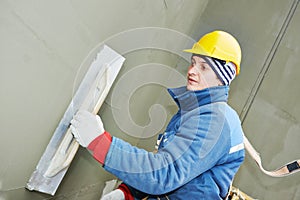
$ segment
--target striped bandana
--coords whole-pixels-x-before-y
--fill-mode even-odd
[[[222,82],[225,85],[230,85],[231,81],[235,78],[236,74],[236,69],[235,65],[231,62],[227,62],[222,60],[206,56],[201,56],[210,66],[214,71],[218,77]]]

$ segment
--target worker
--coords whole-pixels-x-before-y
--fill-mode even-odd
[[[237,114],[227,103],[230,83],[240,73],[241,53],[240,45],[232,35],[224,31],[217,30],[206,34],[190,49],[184,51],[191,53],[191,62],[187,72],[187,86],[167,90],[178,106],[178,111],[171,119],[164,133],[159,135],[157,153],[149,152],[143,149],[135,147],[105,131],[101,118],[85,110],[81,110],[76,113],[71,122],[71,130],[74,136],[81,146],[86,147],[97,161],[102,164],[103,168],[123,181],[119,188],[106,195],[102,199],[120,199],[124,200],[143,199],[207,199],[212,200],[225,199],[233,179],[244,159],[245,155],[243,140],[243,133],[240,120]]]

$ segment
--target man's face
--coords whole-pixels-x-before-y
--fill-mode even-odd
[[[198,56],[192,56],[191,60],[191,64],[188,69],[187,76],[187,90],[201,90],[206,88],[215,86],[222,85],[222,83],[218,78],[214,71],[204,59]]]

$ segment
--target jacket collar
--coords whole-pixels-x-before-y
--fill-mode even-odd
[[[227,102],[228,98],[229,87],[227,86],[219,86],[207,88],[202,90],[192,91],[186,89],[186,86],[183,86],[183,87],[168,89],[168,91],[178,106],[182,111],[189,111],[201,106],[212,103],[217,102]]]

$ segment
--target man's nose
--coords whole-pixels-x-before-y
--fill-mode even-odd
[[[188,73],[187,71],[188,75],[196,74],[196,67],[192,65],[190,65],[188,69]]]

